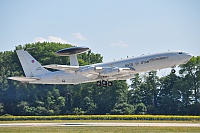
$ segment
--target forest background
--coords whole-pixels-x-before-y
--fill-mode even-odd
[[[56,51],[65,48],[73,46],[69,44],[52,43],[46,42],[41,43],[37,43],[27,44],[23,46],[21,45],[17,46],[14,51],[10,51],[0,52],[0,115],[52,115],[75,114],[153,114],[176,115],[200,115],[200,56],[194,57],[186,64],[179,66],[179,74],[170,74],[163,77],[157,77],[157,71],[153,71],[142,74],[136,74],[134,78],[131,79],[131,85],[128,85],[126,81],[114,81],[113,86],[109,87],[100,87],[96,86],[96,83],[90,83],[75,85],[41,85],[23,84],[19,82],[8,80],[7,77],[18,76],[23,76],[24,74],[18,58],[16,54],[16,50],[21,49],[25,49],[39,61],[42,65],[53,64],[69,64],[69,59],[66,57],[60,57],[55,54]],[[103,58],[100,54],[96,54],[90,51],[77,56],[80,66],[102,62]]]

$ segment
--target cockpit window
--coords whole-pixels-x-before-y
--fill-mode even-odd
[[[179,54],[183,54],[183,52],[179,52]]]

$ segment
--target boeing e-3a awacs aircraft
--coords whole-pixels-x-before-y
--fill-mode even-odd
[[[173,68],[178,65],[183,64],[189,61],[192,56],[190,54],[183,52],[167,52],[147,55],[143,56],[124,59],[119,60],[106,63],[100,63],[83,66],[79,66],[77,59],[77,55],[90,49],[86,47],[74,47],[70,48],[63,49],[57,52],[58,55],[63,56],[70,56],[70,65],[60,65],[56,64],[43,66],[26,51],[22,50],[16,50],[17,54],[23,68],[26,77],[9,77],[9,79],[15,80],[27,83],[36,84],[77,84],[91,82],[95,82],[96,80],[98,86],[112,86],[112,80],[124,80],[128,79],[133,78],[136,73],[138,73],[167,68]],[[49,68],[58,70],[60,71],[51,72],[45,68]],[[172,73],[176,73],[174,69],[172,69]]]

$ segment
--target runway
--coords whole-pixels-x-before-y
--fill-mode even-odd
[[[143,127],[145,126],[162,127],[200,127],[200,123],[12,123],[8,124],[0,124],[0,127],[30,127],[53,126],[65,126],[70,127],[75,126],[79,126],[96,127],[100,127],[104,126],[109,127],[109,126],[126,127],[134,127],[139,126]]]

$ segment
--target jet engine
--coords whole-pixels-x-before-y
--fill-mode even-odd
[[[84,68],[76,71],[76,74],[82,74],[83,75],[88,74],[92,74],[96,73],[96,68],[94,66],[90,66],[85,68]]]
[[[110,79],[115,80],[124,80],[129,79],[135,77],[135,75],[133,74],[126,74],[124,75],[116,75],[112,76],[112,78]]]
[[[124,80],[132,78],[132,76],[128,74],[129,75],[127,75],[120,77],[115,78],[118,80]]]
[[[120,72],[119,68],[112,68],[114,69],[106,70],[100,73],[101,76],[109,76],[118,74]]]

